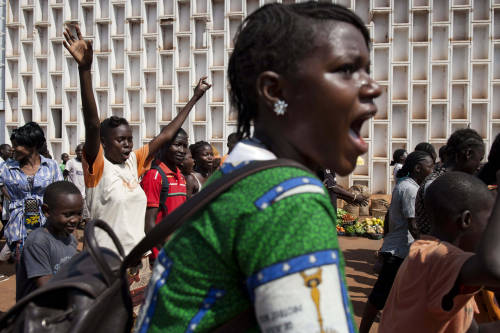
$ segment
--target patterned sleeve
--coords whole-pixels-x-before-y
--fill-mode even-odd
[[[262,331],[285,331],[290,330],[299,332],[316,331],[355,332],[344,276],[344,265],[336,237],[335,220],[331,210],[326,203],[326,197],[321,199],[318,193],[294,193],[301,192],[297,189],[282,200],[266,195],[255,203],[261,207],[260,216],[253,223],[259,223],[258,238],[254,228],[242,233],[240,242],[241,246],[237,254],[240,266],[247,277],[246,284],[250,297],[254,304],[257,320]],[[301,190],[309,191],[314,189],[310,186]]]
[[[5,162],[1,162],[3,163],[0,163],[0,186],[3,186],[5,183],[4,177],[5,175],[5,167],[6,163]]]

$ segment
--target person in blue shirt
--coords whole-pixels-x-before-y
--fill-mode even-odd
[[[62,180],[62,174],[56,161],[44,157],[39,152],[46,142],[43,131],[37,123],[30,122],[13,131],[10,137],[14,153],[13,158],[0,165],[0,185],[4,186],[11,200],[8,208],[10,217],[4,231],[4,235],[18,263],[20,251],[29,232],[45,224],[45,218],[41,210],[44,192],[48,185],[56,181]]]

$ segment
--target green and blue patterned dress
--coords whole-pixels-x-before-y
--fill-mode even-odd
[[[355,332],[351,308],[344,277],[344,263],[337,241],[335,223],[336,216],[322,183],[311,173],[293,167],[280,167],[259,172],[242,180],[220,196],[183,226],[171,239],[160,253],[147,291],[146,300],[136,324],[136,332],[208,332],[227,322],[249,307],[254,306],[257,321],[250,331],[277,332]],[[238,144],[221,169],[210,178],[209,183],[241,165],[245,159],[268,159],[272,153],[259,151],[265,149],[249,142]]]

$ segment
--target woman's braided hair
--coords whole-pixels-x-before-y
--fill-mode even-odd
[[[110,116],[112,117],[107,118],[101,122],[100,127],[100,134],[101,138],[105,138],[110,132],[111,130],[120,126],[123,125],[129,126],[129,125],[128,121],[124,118],[119,117],[115,116]]]
[[[250,136],[251,122],[257,118],[257,99],[256,82],[259,75],[265,71],[272,71],[284,75],[297,71],[297,63],[309,55],[317,46],[317,34],[328,34],[331,30],[319,24],[329,21],[339,21],[353,24],[362,34],[368,47],[370,47],[370,35],[362,20],[353,12],[340,5],[311,1],[309,2],[285,5],[276,3],[263,6],[247,17],[240,26],[234,38],[234,48],[228,64],[228,78],[230,86],[230,98],[233,105],[238,110],[238,125],[237,132],[242,138]]]
[[[408,155],[402,168],[397,172],[396,177],[399,178],[410,176],[411,173],[414,169],[416,165],[420,162],[424,160],[428,157],[432,157],[428,152],[422,151],[414,151]]]
[[[205,141],[199,141],[195,143],[190,145],[189,147],[192,157],[195,161],[198,160],[201,154],[202,149],[206,146],[207,146],[211,147],[210,143],[209,143]]]
[[[488,161],[481,170],[477,176],[484,182],[489,185],[496,184],[496,173],[500,168],[500,134],[498,134],[495,139],[491,146],[490,151],[488,157]]]
[[[427,142],[422,142],[418,144],[417,145],[414,150],[417,151],[423,151],[429,153],[435,163],[437,156],[435,149],[433,145]]]
[[[468,128],[464,129],[460,129],[454,132],[449,138],[446,145],[446,153],[449,160],[455,161],[458,155],[462,150],[470,148],[483,147],[484,149],[484,143],[482,138],[475,130]]]

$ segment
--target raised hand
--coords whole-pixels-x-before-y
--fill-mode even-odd
[[[200,79],[197,85],[194,90],[194,95],[200,98],[204,95],[206,91],[210,89],[213,86],[205,80],[208,78],[205,76],[201,78]]]
[[[92,43],[83,39],[81,32],[78,25],[76,25],[75,28],[78,40],[74,37],[67,27],[63,33],[66,40],[62,42],[64,46],[69,52],[77,62],[81,69],[90,69],[92,65],[93,55]]]

